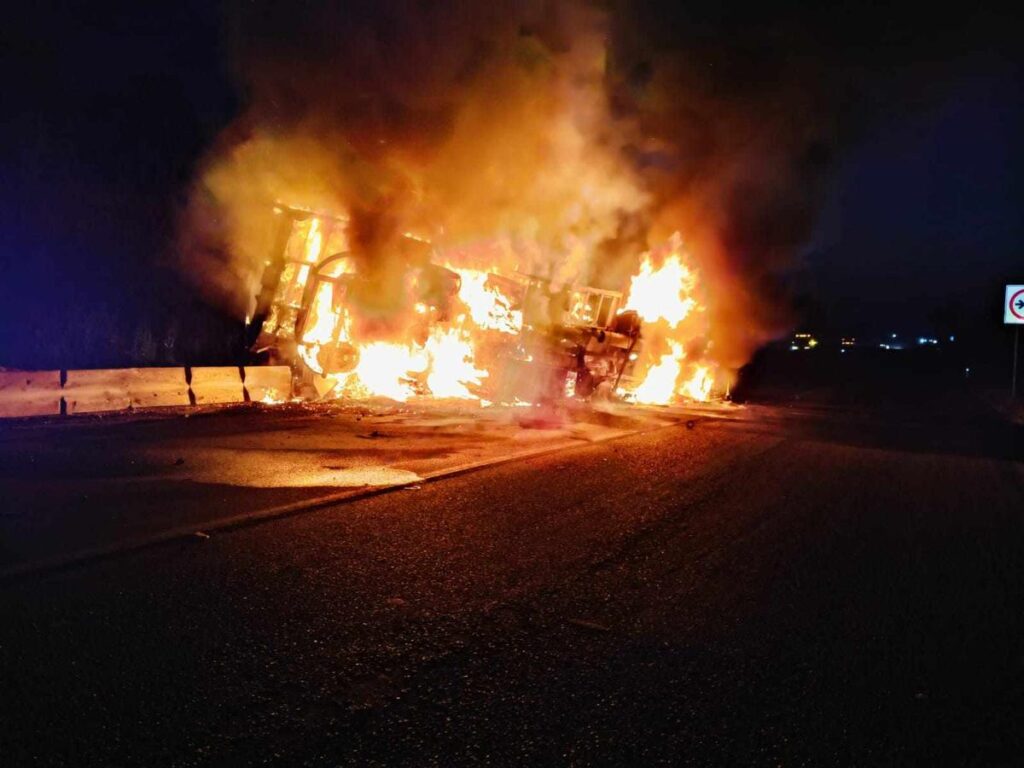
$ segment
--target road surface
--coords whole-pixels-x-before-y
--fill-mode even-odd
[[[481,406],[455,401],[400,405],[390,401],[350,404],[323,403],[195,409],[156,409],[98,416],[0,421],[0,490],[5,503],[0,519],[0,577],[105,553],[294,512],[325,501],[364,496],[376,490],[412,485],[480,466],[653,429],[693,418],[692,410],[606,406],[602,408],[543,409]],[[724,416],[736,411],[727,405],[707,405],[698,414]]]
[[[868,410],[750,407],[734,412],[501,464],[378,495],[0,581],[0,751],[7,765],[861,765],[1013,765],[1024,747],[1024,447],[1019,430],[974,409]],[[189,504],[217,506],[219,487],[200,483]]]

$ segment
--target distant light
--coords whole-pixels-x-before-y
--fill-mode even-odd
[[[955,336],[954,335],[950,335],[949,337],[949,341],[952,342],[956,341],[955,340]]]
[[[896,333],[892,333],[891,336],[891,338],[897,338],[897,334]]]
[[[790,346],[790,350],[795,351],[799,350],[799,347],[796,345],[794,344]]]
[[[839,351],[844,354],[846,353],[844,352],[848,351],[844,348]]]

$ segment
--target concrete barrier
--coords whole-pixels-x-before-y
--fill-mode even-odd
[[[141,369],[126,369],[131,371],[128,388],[132,407],[183,406],[190,405],[189,391],[184,368],[139,368]]]
[[[64,394],[68,414],[116,410],[130,408],[131,402],[121,370],[68,370],[64,387]]]
[[[191,404],[241,403],[247,398],[253,402],[283,402],[292,398],[292,372],[288,366],[240,367],[193,367],[187,380],[184,367],[67,370],[62,388],[60,371],[0,371],[0,418],[61,414],[62,396],[67,414],[100,412],[166,406],[187,406]]]
[[[244,402],[244,391],[240,368],[235,366],[232,367],[191,367],[191,374],[190,387],[197,405],[229,403],[239,403]]]
[[[68,370],[64,388],[64,394],[68,414],[120,410],[131,407],[186,406],[190,404],[184,368],[128,368],[124,369]]]
[[[268,366],[266,367],[244,367],[244,384],[250,400],[254,402],[279,402],[291,399],[292,372],[288,366]]]
[[[0,371],[0,417],[17,417],[51,415],[59,415],[61,411],[61,384],[59,371]]]

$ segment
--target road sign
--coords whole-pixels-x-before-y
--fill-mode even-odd
[[[1007,285],[1004,304],[1004,324],[1024,324],[1024,285]]]
[[[1018,351],[1020,340],[1020,326],[1024,324],[1024,285],[1007,285],[1004,303],[1004,324],[1015,324],[1011,389],[1011,398],[1016,398],[1017,391]]]

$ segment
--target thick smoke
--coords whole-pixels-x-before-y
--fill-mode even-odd
[[[785,17],[736,18],[711,9],[698,16],[675,4],[597,3],[536,1],[485,3],[362,0],[335,4],[248,2],[230,12],[236,73],[248,107],[209,153],[183,221],[182,251],[205,288],[243,314],[273,242],[273,202],[351,215],[350,246],[366,271],[392,272],[402,232],[417,232],[448,252],[482,247],[512,269],[620,289],[644,252],[679,231],[701,278],[713,358],[734,370],[763,342],[785,331],[790,321],[781,279],[812,230],[825,176],[836,150],[845,103],[859,82],[845,70],[851,59],[820,31],[843,23],[795,24]]]
[[[187,213],[183,247],[201,280],[242,312],[273,238],[268,213],[275,201],[322,211],[343,211],[351,216],[350,243],[364,270],[388,272],[399,251],[394,242],[405,232],[416,233],[449,250],[484,242],[510,266],[549,276],[557,282],[594,279],[592,255],[617,236],[625,219],[639,215],[648,199],[626,154],[628,122],[611,119],[605,92],[607,17],[579,5],[526,2],[504,4],[368,2],[329,6],[247,5],[235,15],[236,66],[250,106],[211,152]]]

